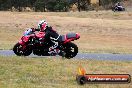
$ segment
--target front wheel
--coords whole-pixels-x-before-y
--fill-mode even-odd
[[[78,48],[76,44],[70,42],[70,43],[65,44],[64,47],[64,52],[66,53],[65,57],[69,59],[75,57],[76,56],[78,52]]]
[[[32,49],[28,46],[22,46],[22,45],[18,43],[14,45],[13,49],[14,53],[18,56],[28,56],[32,53]]]

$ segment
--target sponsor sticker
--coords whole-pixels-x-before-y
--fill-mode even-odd
[[[79,75],[76,76],[77,83],[83,85],[81,84],[90,83],[130,83],[131,81],[131,76],[128,74],[86,74],[86,72],[83,68],[79,68]]]

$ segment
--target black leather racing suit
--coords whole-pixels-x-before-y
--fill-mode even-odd
[[[61,41],[61,37],[55,30],[54,31],[52,27],[47,27],[45,30],[45,37],[46,41],[52,41],[53,45],[49,48],[49,54],[51,54],[55,53],[60,54],[62,52],[57,48],[59,48],[59,44]]]
[[[59,42],[60,40],[60,36],[56,31],[51,28],[53,27],[47,27],[45,30],[45,39],[47,39],[48,41],[49,38],[54,41]]]

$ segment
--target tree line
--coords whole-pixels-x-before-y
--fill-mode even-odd
[[[79,11],[84,10],[89,10],[89,9],[91,5],[90,1],[92,0],[0,0],[0,10],[12,10],[12,6],[13,7],[19,11],[22,11],[22,8],[27,7],[33,8],[34,11],[57,11],[61,12],[59,11],[69,11],[69,10],[71,6],[71,5],[76,4],[77,6],[77,8]],[[112,3],[113,4],[119,1],[122,1],[120,0],[99,0],[99,4],[98,2],[99,5],[104,7],[104,8],[108,5]]]

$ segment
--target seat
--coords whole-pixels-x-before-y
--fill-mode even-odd
[[[61,35],[59,39],[59,41],[64,42],[66,40],[66,36],[65,35]]]

